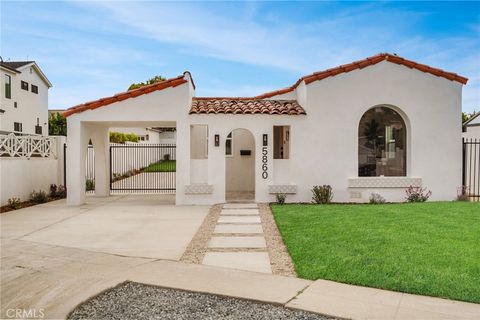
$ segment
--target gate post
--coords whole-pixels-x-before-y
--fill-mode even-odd
[[[462,138],[462,190],[464,190],[466,186],[466,145],[465,138]]]
[[[109,150],[109,143],[108,128],[104,127],[99,128],[95,128],[95,129],[92,135],[92,139],[94,151],[95,171],[95,196],[110,196],[110,186],[109,181],[110,173]]]

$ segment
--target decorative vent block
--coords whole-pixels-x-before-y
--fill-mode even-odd
[[[186,185],[185,188],[185,194],[209,194],[213,193],[213,185],[203,184],[193,184],[189,185]]]
[[[422,178],[397,177],[362,177],[360,178],[352,178],[348,179],[348,187],[351,188],[406,188],[410,186],[418,187],[422,186]]]
[[[269,193],[272,194],[282,193],[287,194],[296,194],[297,192],[297,185],[289,184],[285,184],[287,185],[269,185],[268,188]]]

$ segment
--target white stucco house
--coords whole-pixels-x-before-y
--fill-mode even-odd
[[[463,137],[467,139],[479,139],[480,141],[480,112],[477,112],[476,114],[471,117],[468,121],[464,122],[463,127]]]
[[[407,186],[425,186],[432,190],[432,200],[452,200],[457,196],[457,189],[462,183],[462,126],[460,122],[462,87],[468,81],[465,77],[411,61],[392,54],[379,54],[369,58],[305,76],[290,87],[252,97],[196,97],[194,80],[189,72],[166,81],[73,107],[67,110],[68,132],[67,176],[68,204],[79,205],[85,202],[85,160],[87,144],[91,137],[95,149],[96,195],[105,196],[110,194],[109,173],[108,129],[116,127],[176,127],[176,204],[205,204],[222,203],[236,197],[262,202],[275,201],[275,193],[287,193],[287,202],[310,202],[312,186],[328,184],[333,187],[335,202],[366,202],[373,191],[379,193],[389,201],[403,201]]]
[[[48,90],[52,85],[35,61],[0,61],[0,69],[2,73],[1,80],[0,130],[0,133],[5,134],[10,133],[48,136]]]

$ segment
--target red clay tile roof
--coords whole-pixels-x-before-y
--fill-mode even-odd
[[[189,114],[244,114],[293,115],[305,115],[306,113],[304,109],[294,100],[268,100],[249,98],[195,98],[194,96]]]
[[[301,78],[293,85],[289,87],[255,96],[258,99],[265,99],[293,91],[303,80],[307,84],[333,76],[369,66],[374,65],[382,61],[388,61],[397,64],[402,65],[441,77],[445,78],[452,81],[456,81],[462,84],[467,84],[468,79],[454,73],[448,72],[409,60],[402,58],[398,56],[386,53],[382,53],[374,56],[347,64],[308,75]]]
[[[156,91],[165,89],[171,87],[175,87],[182,84],[187,83],[184,72],[184,74],[177,77],[169,79],[149,85],[136,89],[116,94],[116,95],[99,99],[94,101],[89,102],[72,107],[63,112],[63,116],[67,117],[73,114],[82,112],[88,110],[92,110],[104,106],[131,98],[150,93]]]

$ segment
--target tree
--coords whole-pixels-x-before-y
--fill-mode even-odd
[[[49,125],[49,135],[55,135],[66,136],[67,134],[67,123],[66,119],[61,113],[57,112],[52,114],[51,114],[48,121]]]
[[[155,83],[164,81],[167,79],[165,78],[157,75],[152,78],[147,80],[146,82],[134,83],[129,86],[128,91],[135,89],[141,88],[141,87]]]
[[[131,142],[138,142],[138,137],[136,134],[132,133],[124,134],[126,133],[114,132],[110,132],[109,136],[110,138],[110,142],[113,143],[124,143],[128,141]]]
[[[470,118],[476,114],[475,109],[474,111],[470,113],[462,112],[462,124],[469,120]]]

